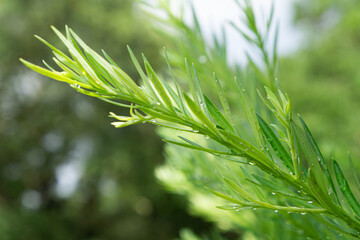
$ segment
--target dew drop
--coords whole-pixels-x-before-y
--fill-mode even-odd
[[[258,208],[253,208],[254,211],[258,210],[256,209]]]
[[[294,175],[291,171],[290,174],[290,175]]]
[[[193,132],[196,133],[200,132],[198,131],[200,130],[195,130],[194,128]]]
[[[307,202],[311,204],[314,202],[310,200],[310,201]]]
[[[249,162],[250,165],[255,165],[255,163],[253,162]]]
[[[278,213],[279,210],[276,210],[273,212]]]
[[[210,137],[206,135],[205,138],[206,139],[208,140]]]
[[[333,194],[333,192],[331,188],[329,188],[328,193],[329,195]]]
[[[271,192],[272,195],[276,195],[276,193],[275,192]]]
[[[306,213],[304,212],[302,213],[300,214],[302,215],[306,215]]]
[[[155,104],[159,106],[160,104],[160,102],[155,102],[157,103]]]

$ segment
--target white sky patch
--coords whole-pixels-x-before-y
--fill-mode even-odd
[[[83,173],[85,161],[88,159],[92,152],[93,144],[89,139],[84,138],[80,139],[76,142],[76,145],[69,155],[69,160],[57,167],[56,172],[56,179],[57,181],[55,187],[55,192],[59,197],[63,198],[67,198],[71,196],[75,191],[77,187]]]
[[[234,22],[240,26],[241,26],[241,12],[239,8],[233,0],[225,0],[221,1],[215,0],[191,0],[206,37],[210,37],[213,32],[217,35],[221,35],[221,28],[225,26],[227,37],[227,44],[229,51],[230,60],[238,60],[243,61],[245,57],[244,50],[247,49],[247,44],[237,31],[229,26],[228,22]],[[292,5],[295,0],[274,0],[274,21],[279,23],[278,53],[281,55],[287,55],[292,53],[298,49],[301,43],[302,36],[299,30],[298,30],[292,25],[293,11]],[[271,6],[273,1],[267,0],[252,0],[258,22],[258,27],[263,30],[265,26],[264,16],[266,17],[270,14]]]
[[[179,14],[181,10],[181,6],[185,6],[184,17],[186,23],[191,24],[192,18],[188,6],[193,5],[204,34],[208,40],[214,34],[218,37],[221,33],[221,28],[225,26],[227,38],[227,46],[229,50],[229,55],[230,61],[241,61],[245,60],[245,56],[244,51],[247,49],[248,45],[240,35],[233,28],[229,26],[228,22],[235,22],[241,26],[241,11],[234,0],[182,0],[178,1],[170,1],[171,5],[171,9],[175,14]],[[302,41],[302,33],[292,25],[292,20],[294,13],[292,6],[293,6],[295,0],[251,0],[258,18],[258,27],[261,29],[266,23],[262,21],[264,16],[268,16],[270,12],[272,3],[274,2],[275,9],[274,14],[274,20],[279,23],[278,54],[283,56],[288,55],[299,49]],[[160,0],[146,0],[153,5]],[[161,12],[154,11],[157,13],[161,16]]]

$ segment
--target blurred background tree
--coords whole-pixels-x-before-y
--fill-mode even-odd
[[[296,53],[282,60],[280,66],[280,75],[281,81],[292,97],[295,108],[308,122],[327,157],[331,155],[345,163],[347,158],[347,149],[352,154],[354,160],[360,159],[360,130],[359,126],[360,120],[360,30],[359,26],[360,18],[360,1],[345,1],[321,0],[319,1],[298,1],[295,6],[296,13],[294,23],[305,35],[302,49]],[[353,163],[359,168],[359,161]]]
[[[159,66],[159,49],[162,44],[152,32],[131,0],[78,1],[66,0],[57,1],[29,0],[2,0],[0,11],[0,191],[0,239],[165,239],[177,237],[180,228],[187,227],[200,231],[210,226],[199,219],[191,217],[185,212],[187,202],[182,198],[166,193],[157,183],[153,175],[153,168],[163,161],[161,140],[155,136],[150,125],[117,130],[110,125],[111,120],[107,116],[109,111],[121,111],[108,104],[75,93],[67,87],[33,73],[21,65],[17,58],[22,57],[37,63],[45,56],[49,56],[50,52],[36,39],[31,36],[35,33],[56,45],[57,40],[50,28],[51,24],[61,29],[66,23],[79,33],[96,50],[105,49],[133,78],[137,77],[126,48],[127,43],[138,53],[143,52],[151,59],[154,66]]]

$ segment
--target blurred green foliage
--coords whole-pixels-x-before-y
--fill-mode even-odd
[[[346,163],[348,149],[355,160],[360,158],[360,130],[359,126],[360,120],[360,70],[359,66],[360,60],[360,30],[359,26],[360,18],[360,3],[356,1],[342,1],[322,0],[320,1],[300,1],[296,6],[295,26],[305,33],[303,50],[282,60],[280,64],[280,78],[284,86],[292,97],[295,108],[308,122],[318,140],[324,153],[329,158],[331,154],[337,159]],[[359,161],[355,161],[355,165],[360,168]]]
[[[0,194],[0,239],[150,239],[169,239],[177,236],[180,228],[185,227],[194,228],[198,231],[209,226],[198,219],[191,217],[184,211],[186,204],[184,199],[166,193],[157,183],[153,176],[153,168],[162,162],[162,143],[149,126],[142,126],[119,130],[114,130],[107,116],[109,111],[123,111],[107,104],[73,92],[71,89],[32,73],[21,65],[17,58],[24,57],[37,63],[45,56],[50,56],[50,52],[36,39],[32,37],[34,33],[49,40],[55,46],[57,42],[50,28],[50,24],[62,29],[65,24],[70,25],[98,51],[103,48],[133,77],[135,72],[126,49],[127,44],[151,57],[154,67],[159,66],[159,38],[149,30],[149,26],[131,0],[80,1],[64,0],[59,1],[27,0],[2,0],[0,11]]]

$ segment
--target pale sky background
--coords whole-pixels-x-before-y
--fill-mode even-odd
[[[252,0],[253,5],[256,13],[260,17],[259,19],[263,20],[262,16],[268,16],[273,1],[275,5],[275,20],[279,22],[280,26],[278,44],[278,53],[281,55],[291,54],[299,48],[302,37],[301,32],[295,29],[295,27],[291,25],[293,14],[294,16],[292,5],[295,0]],[[211,33],[220,33],[221,27],[229,21],[233,21],[240,24],[240,10],[233,0],[189,0],[193,4],[201,25],[202,25],[204,32],[208,35]],[[243,61],[244,57],[244,41],[235,30],[230,27],[226,27],[228,41],[227,43],[230,50],[229,55],[230,59]],[[186,2],[187,0],[181,0],[180,2]],[[261,22],[257,25],[261,27]]]
[[[212,33],[220,33],[220,26],[229,21],[239,22],[240,11],[233,0],[189,0],[194,6],[196,12],[205,34],[208,36]],[[72,156],[68,156],[70,160],[57,168],[56,174],[57,180],[56,193],[61,197],[69,197],[75,190],[83,172],[84,162],[90,153],[91,143],[86,141],[80,141]],[[296,50],[300,46],[301,40],[301,33],[291,26],[291,21],[293,14],[291,6],[294,0],[274,0],[275,6],[275,19],[280,22],[279,41],[278,51],[281,55],[290,54]],[[228,41],[229,56],[232,61],[244,61],[244,42],[240,36],[230,27],[226,29],[227,33]],[[271,0],[252,0],[257,14],[265,13],[265,15],[270,12]],[[24,201],[34,194],[30,192],[24,195]],[[172,1],[177,4],[187,2],[188,0],[178,0],[180,1]],[[25,201],[34,205],[32,201]],[[146,0],[151,2],[153,0]],[[174,9],[176,12],[176,5]]]

